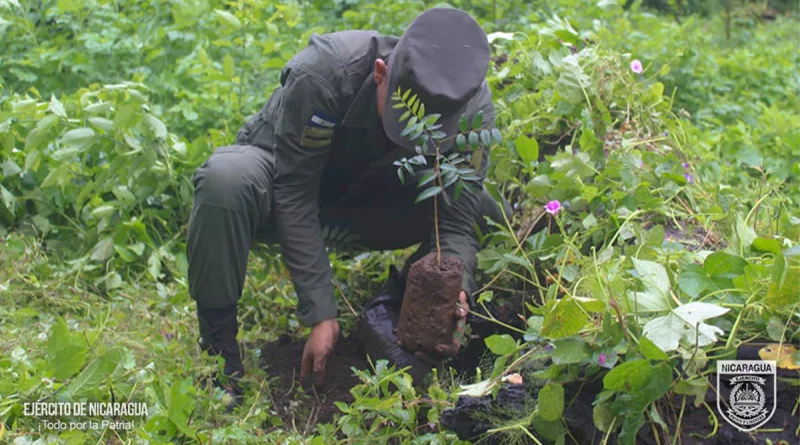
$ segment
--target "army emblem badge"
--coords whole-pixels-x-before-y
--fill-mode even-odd
[[[726,421],[741,431],[746,432],[754,430],[764,425],[774,414],[776,407],[776,361],[763,361],[731,360],[731,361],[717,361],[717,407],[720,414]]]

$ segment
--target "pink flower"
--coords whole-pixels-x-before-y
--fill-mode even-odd
[[[606,362],[606,355],[605,353],[601,353],[598,358],[598,363],[600,366],[604,366]]]
[[[553,200],[549,202],[544,206],[544,207],[547,213],[548,213],[554,216],[558,213],[561,207],[561,203],[557,200]]]
[[[641,74],[643,71],[643,66],[641,62],[637,59],[636,59],[631,62],[630,66],[632,71],[637,74]]]

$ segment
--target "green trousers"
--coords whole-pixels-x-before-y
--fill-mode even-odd
[[[195,197],[189,223],[187,247],[189,288],[190,294],[199,306],[212,309],[227,308],[237,303],[243,291],[249,253],[254,243],[276,244],[278,239],[274,229],[272,209],[272,181],[275,171],[274,155],[269,151],[253,146],[234,145],[218,148],[194,174]],[[433,228],[432,199],[414,204],[418,191],[413,183],[388,196],[380,190],[354,199],[345,196],[335,202],[321,202],[319,215],[327,248],[371,251],[401,249],[421,243],[421,247],[409,260],[405,268],[428,252],[428,241]],[[504,221],[501,207],[484,188],[481,193],[481,207],[484,215],[500,223]],[[488,226],[483,216],[476,223],[482,233],[487,233]],[[504,203],[505,210],[510,216],[510,208]]]

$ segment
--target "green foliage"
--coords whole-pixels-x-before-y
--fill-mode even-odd
[[[782,17],[766,23],[745,6],[730,12],[713,2],[645,2],[557,0],[542,8],[520,0],[504,2],[454,0],[448,3],[471,11],[488,33],[494,57],[487,78],[494,97],[497,129],[485,129],[482,115],[460,117],[457,134],[443,135],[438,119],[409,91],[391,92],[418,152],[396,163],[398,179],[417,183],[420,200],[458,194],[473,183],[489,158],[487,189],[510,198],[518,212],[489,236],[478,258],[479,279],[501,289],[524,289],[524,326],[517,341],[506,333],[483,339],[492,356],[475,381],[434,382],[426,389],[412,387],[406,374],[379,361],[371,371],[356,371],[362,383],[353,389],[354,399],[330,425],[283,426],[265,389],[272,384],[250,351],[244,415],[220,415],[223,394],[197,382],[220,364],[196,350],[193,308],[186,284],[185,225],[192,202],[192,173],[216,147],[229,144],[246,116],[259,110],[277,82],[279,70],[313,33],[351,28],[376,29],[397,35],[427,4],[415,1],[338,0],[334,2],[178,1],[104,2],[0,0],[0,318],[0,395],[0,437],[29,444],[35,441],[187,443],[346,443],[362,439],[416,443],[458,443],[452,434],[419,427],[418,415],[435,425],[457,395],[444,389],[460,387],[461,394],[495,394],[509,374],[543,358],[544,345],[552,345],[552,366],[536,373],[541,389],[534,409],[494,429],[505,438],[566,440],[564,384],[587,378],[602,378],[605,390],[596,396],[592,416],[597,429],[632,444],[645,421],[657,424],[672,440],[677,432],[674,420],[659,416],[658,400],[679,394],[701,407],[710,386],[705,376],[714,358],[729,355],[740,342],[756,338],[795,342],[800,340],[797,299],[800,294],[800,82],[795,19]],[[258,251],[243,294],[243,342],[250,344],[288,331],[303,334],[291,311],[297,299],[274,251]],[[40,434],[33,419],[22,415],[22,404],[31,400],[108,401],[122,396],[148,405],[152,414],[131,433],[104,431]],[[337,289],[359,307],[405,252],[332,258]],[[482,294],[478,304],[503,301],[502,291]],[[558,200],[560,209],[548,215],[541,207]],[[630,68],[634,58],[644,65],[641,75]],[[344,332],[355,323],[354,317],[342,317]],[[650,13],[648,7],[669,11],[669,16]],[[447,144],[452,152],[434,153]]]

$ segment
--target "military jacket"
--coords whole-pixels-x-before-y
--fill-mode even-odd
[[[280,86],[275,89],[264,107],[238,131],[237,144],[256,145],[275,154],[274,198],[273,211],[283,258],[292,278],[299,301],[298,316],[303,323],[311,325],[323,320],[337,317],[337,312],[331,280],[331,270],[319,220],[320,204],[370,190],[385,190],[402,186],[392,163],[398,159],[416,155],[389,143],[383,133],[376,105],[377,86],[374,80],[374,61],[379,58],[386,60],[399,38],[370,31],[355,30],[312,36],[307,47],[291,59],[281,72]],[[474,226],[478,205],[476,196],[465,192],[449,209],[440,208],[440,238],[444,255],[457,255],[465,268],[465,287],[474,287],[472,277],[478,245],[474,239]],[[485,129],[494,126],[494,109],[488,84],[484,86],[468,106],[467,115],[483,109]],[[484,178],[489,157],[483,152],[483,161],[477,175]]]

